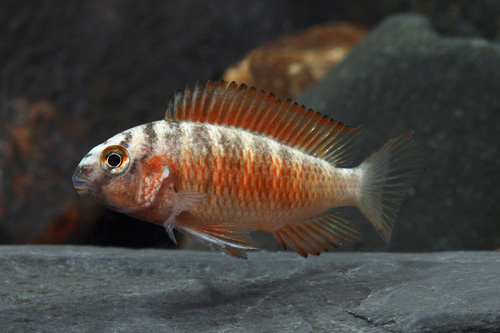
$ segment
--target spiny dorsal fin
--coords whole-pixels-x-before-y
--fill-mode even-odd
[[[222,81],[208,81],[205,86],[200,82],[196,83],[194,89],[188,86],[184,91],[177,91],[174,98],[167,107],[165,120],[189,121],[236,127],[267,136],[317,157],[322,158],[339,167],[348,166],[357,155],[360,141],[359,137],[363,130],[353,126],[347,126],[343,124],[297,104],[288,99],[283,102],[272,94],[250,88],[243,84],[238,86],[235,82],[229,83]]]
[[[349,221],[348,217],[335,210],[331,210],[323,215],[312,218],[299,224],[286,226],[274,231],[273,234],[284,248],[287,245],[303,257],[307,257],[308,254],[317,255],[328,250],[330,248],[345,244],[352,243],[359,240],[361,236],[359,232],[353,224]]]

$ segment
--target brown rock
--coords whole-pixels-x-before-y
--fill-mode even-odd
[[[0,150],[0,167],[2,180],[0,184],[0,243],[55,243],[78,242],[96,218],[101,213],[101,209],[92,209],[91,204],[80,200],[71,182],[71,174],[75,164],[74,158],[75,142],[81,142],[88,131],[85,121],[65,115],[54,107],[50,97],[33,102],[21,96],[12,102],[12,117],[1,125],[5,133]]]
[[[343,59],[349,52],[366,34],[366,29],[347,23],[335,23],[333,24],[317,25],[300,32],[285,36],[271,43],[258,48],[250,52],[226,71],[221,78],[227,81],[234,81],[257,87],[263,90],[271,92],[282,98],[293,98],[323,77],[329,70]]]

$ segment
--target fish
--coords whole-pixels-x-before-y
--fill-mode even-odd
[[[80,196],[94,200],[113,210],[146,221],[162,225],[175,243],[174,229],[204,244],[237,258],[247,258],[247,251],[258,248],[249,234],[254,231],[271,233],[284,248],[289,247],[302,256],[316,255],[341,245],[360,241],[361,234],[354,218],[342,212],[340,206],[357,207],[384,241],[389,242],[396,217],[405,195],[415,182],[421,167],[420,151],[410,130],[389,141],[356,167],[351,166],[358,154],[363,138],[364,128],[342,124],[290,100],[281,100],[271,93],[224,81],[207,81],[177,91],[169,101],[164,119],[140,125],[124,131],[96,146],[81,160],[72,177],[73,183]]]

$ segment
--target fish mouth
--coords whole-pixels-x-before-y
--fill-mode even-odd
[[[75,188],[79,194],[84,194],[92,192],[92,188],[90,188],[80,184],[81,185],[75,185]]]
[[[75,181],[74,179],[73,183],[75,188],[79,195],[83,197],[86,196],[90,196],[95,190],[95,188],[89,184],[83,181]]]
[[[81,177],[82,173],[82,169],[77,169],[73,175],[72,180],[74,186],[80,196],[88,196],[95,192],[95,187],[85,180],[84,181]]]

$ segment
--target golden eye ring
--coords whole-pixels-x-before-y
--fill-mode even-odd
[[[101,168],[107,173],[111,175],[117,175],[121,174],[126,171],[129,165],[130,158],[128,152],[123,146],[116,145],[106,147],[101,153],[100,160]]]

